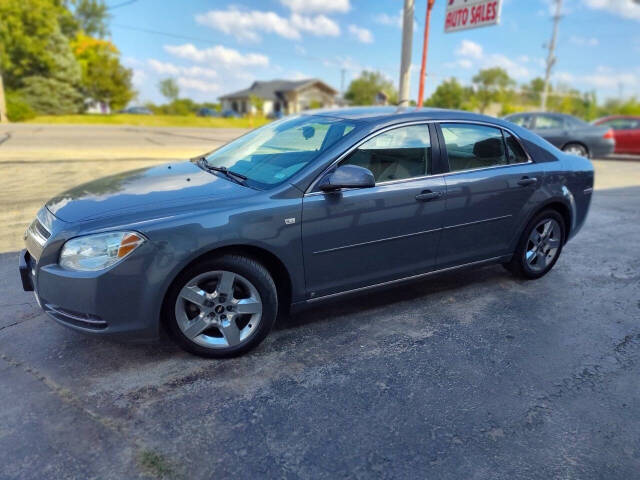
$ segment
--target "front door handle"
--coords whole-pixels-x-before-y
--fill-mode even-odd
[[[516,183],[521,186],[528,186],[537,183],[537,178],[535,177],[523,177]]]
[[[441,197],[442,196],[442,192],[425,191],[415,196],[417,201],[429,201],[437,199]]]

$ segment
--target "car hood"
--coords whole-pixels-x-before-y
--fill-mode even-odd
[[[76,222],[114,216],[149,212],[196,203],[220,199],[226,202],[255,192],[251,189],[238,184],[230,180],[202,170],[194,162],[187,162],[167,164],[135,170],[98,179],[71,189],[53,198],[45,206],[59,219],[68,222]]]

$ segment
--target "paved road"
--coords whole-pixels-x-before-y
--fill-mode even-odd
[[[368,478],[506,479],[523,478],[632,479],[640,472],[640,231],[640,187],[595,191],[593,209],[583,231],[567,246],[553,272],[536,282],[516,281],[499,267],[456,273],[325,306],[285,321],[253,354],[226,361],[209,361],[185,355],[168,342],[148,345],[128,345],[85,337],[60,327],[40,313],[30,295],[19,291],[15,253],[0,255],[0,478],[136,478],[143,475],[170,478]]]

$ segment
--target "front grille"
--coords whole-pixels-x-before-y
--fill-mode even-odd
[[[103,330],[108,326],[107,322],[97,316],[89,314],[75,312],[55,305],[45,304],[44,307],[45,312],[62,323],[64,323],[81,328],[93,330]]]

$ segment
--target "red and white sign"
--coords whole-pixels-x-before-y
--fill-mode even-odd
[[[445,20],[445,33],[498,24],[500,16],[501,0],[447,0]]]

